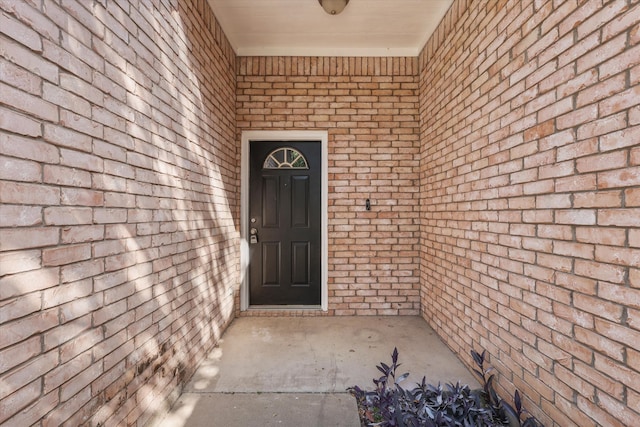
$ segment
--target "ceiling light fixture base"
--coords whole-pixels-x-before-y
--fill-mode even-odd
[[[349,0],[318,0],[320,4],[327,13],[331,15],[336,15],[342,12],[349,2]]]

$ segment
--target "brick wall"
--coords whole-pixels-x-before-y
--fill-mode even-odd
[[[526,395],[525,406],[548,425],[575,426],[640,426],[640,7],[637,1],[469,1],[457,0],[420,56],[421,174],[422,211],[421,244],[422,312],[450,347],[471,363],[469,348],[487,348],[504,394],[512,394],[514,386]]]
[[[329,198],[328,225],[329,253],[329,314],[344,315],[390,315],[419,313],[418,188],[418,79],[417,58],[293,57],[239,57],[238,62],[237,101],[237,121],[239,131],[264,129],[273,130],[299,129],[328,131]],[[372,211],[364,210],[367,197],[372,200]]]
[[[155,412],[163,408],[234,315],[234,288],[238,281],[238,176],[235,128],[235,57],[205,1],[46,1],[0,1],[0,425],[76,426],[88,420],[93,425],[142,425]]]

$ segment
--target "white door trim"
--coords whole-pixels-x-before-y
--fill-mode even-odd
[[[248,212],[249,206],[249,149],[251,141],[317,141],[321,143],[321,219],[322,223],[321,232],[321,310],[328,311],[328,287],[327,283],[328,273],[328,131],[309,131],[297,130],[287,131],[257,130],[255,131],[242,131],[241,140],[241,219],[240,230],[241,234],[240,245],[240,278],[241,282],[240,293],[240,308],[243,312],[249,308],[249,290],[248,275],[249,259],[248,228],[249,216]]]

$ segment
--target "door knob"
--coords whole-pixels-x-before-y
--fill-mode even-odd
[[[257,244],[258,242],[258,232],[256,228],[252,227],[250,230],[250,244]]]

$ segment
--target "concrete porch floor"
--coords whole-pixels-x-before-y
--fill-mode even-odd
[[[390,363],[393,347],[399,350],[400,373],[409,372],[408,382],[419,382],[424,375],[429,383],[461,382],[476,387],[478,382],[421,317],[324,317],[270,318],[246,317],[236,319],[223,335],[220,343],[198,369],[169,414],[159,423],[159,427],[183,427],[312,426],[360,426],[355,399],[345,391],[348,387],[356,385],[368,389],[373,389],[372,379],[381,376],[376,367],[380,362]]]

